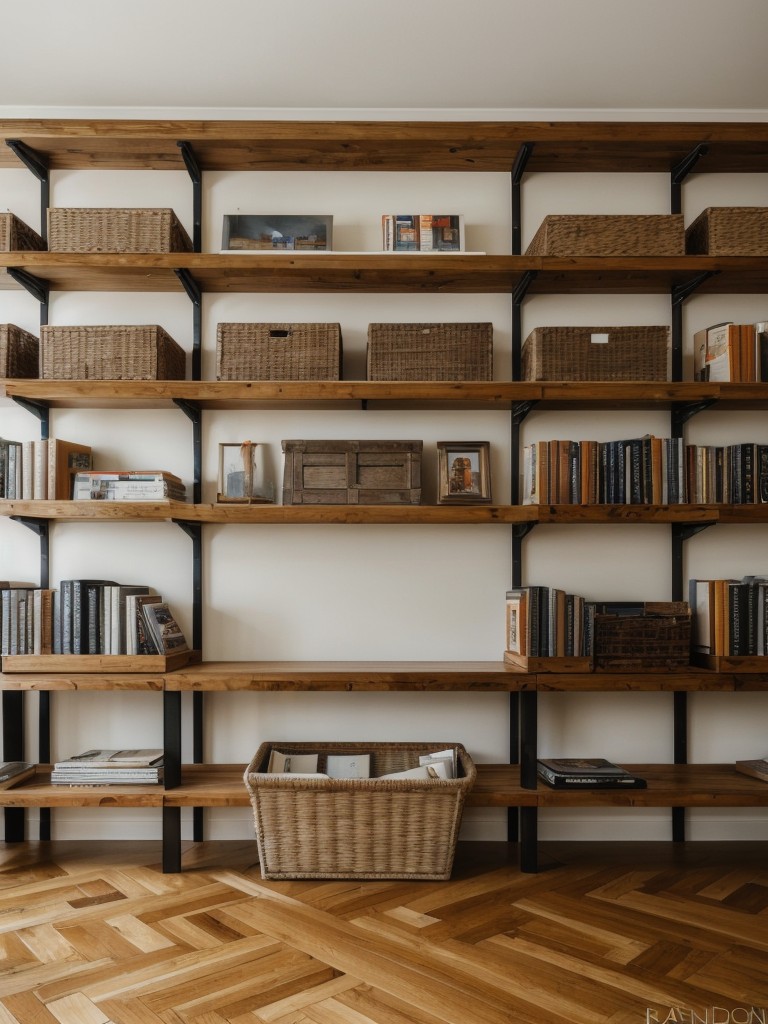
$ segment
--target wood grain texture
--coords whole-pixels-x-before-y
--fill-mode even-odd
[[[92,860],[75,843],[18,843],[0,850],[0,907],[4,969],[0,978],[1,1024],[466,1024],[622,1024],[650,1020],[687,1020],[718,1007],[735,1021],[766,1019],[742,1014],[768,1006],[766,971],[768,886],[765,843],[542,844],[546,870],[533,876],[518,872],[514,847],[503,843],[460,843],[452,879],[447,882],[269,882],[261,879],[252,842],[185,844],[185,873],[162,875],[155,843],[99,843]]]

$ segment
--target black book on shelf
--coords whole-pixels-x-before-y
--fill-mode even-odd
[[[554,788],[572,789],[577,788],[647,788],[646,780],[632,774],[617,764],[602,758],[547,758],[537,760],[537,775],[546,783]]]

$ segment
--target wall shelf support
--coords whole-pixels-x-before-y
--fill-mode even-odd
[[[47,211],[50,204],[50,173],[47,165],[38,152],[19,139],[6,139],[6,143],[24,165],[37,177],[40,182],[40,235],[47,242]]]
[[[683,181],[692,170],[700,158],[708,153],[708,144],[699,144],[671,170],[671,189],[670,210],[671,214],[678,214],[682,212],[682,193],[681,186]]]
[[[716,399],[712,398],[694,402],[688,402],[674,403],[672,407],[672,427],[674,436],[682,436],[682,427],[694,416],[702,412],[711,407],[716,403]]]
[[[521,182],[526,166],[534,147],[534,143],[526,142],[521,144],[516,156],[511,174],[512,196],[511,208],[512,218],[512,255],[520,255],[522,251],[522,234],[521,229],[522,225],[521,210]]]
[[[174,268],[174,272],[182,285],[193,306],[193,326],[192,373],[192,379],[197,381],[201,380],[202,373],[201,356],[202,324],[202,291],[198,283],[186,268]]]
[[[192,146],[188,141],[178,141],[177,144],[192,182],[193,190],[193,251],[202,252],[202,173]]]
[[[40,325],[48,324],[49,295],[49,287],[47,283],[27,271],[20,268],[8,267],[7,272],[10,277],[29,292],[40,304]]]

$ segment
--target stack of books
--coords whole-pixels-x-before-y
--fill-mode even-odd
[[[67,500],[72,498],[73,477],[76,470],[89,470],[92,466],[92,451],[91,446],[54,438],[20,442],[0,438],[0,497],[12,500]]]
[[[768,321],[749,324],[739,324],[725,322],[697,331],[694,335],[694,381],[751,382],[768,380]]]
[[[568,789],[579,788],[646,788],[647,784],[645,780],[633,775],[625,769],[607,760],[600,758],[556,758],[554,759],[538,759],[537,764],[537,771],[539,778],[552,787]]]
[[[158,748],[134,749],[92,749],[54,764],[51,776],[51,784],[70,785],[110,785],[153,784],[163,782],[163,750]]]
[[[144,501],[167,500],[186,501],[186,488],[182,480],[170,472],[159,470],[131,470],[95,471],[79,472],[75,475],[73,498],[77,500]]]
[[[443,251],[464,251],[464,224],[463,215],[453,214],[392,215],[384,214],[382,218],[382,246],[384,251],[438,252]]]
[[[689,602],[694,612],[692,651],[697,654],[719,657],[735,656],[739,657],[764,656],[768,655],[768,575],[764,574],[732,579],[689,579]]]

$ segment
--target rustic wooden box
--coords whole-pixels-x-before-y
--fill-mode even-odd
[[[7,252],[12,251],[37,250],[46,250],[46,244],[40,235],[12,213],[6,212],[0,212],[0,251]]]
[[[421,495],[421,471],[422,441],[340,440],[283,440],[282,445],[284,454],[283,504],[419,504]]]
[[[193,247],[189,236],[172,209],[164,208],[48,208],[48,249],[53,252],[114,252],[157,253],[191,251]]]
[[[456,381],[491,380],[493,375],[493,328],[491,323],[459,323],[371,323],[368,328],[367,379],[377,381]]]
[[[685,602],[645,602],[642,614],[631,615],[613,614],[594,614],[594,671],[599,672],[662,672],[685,668],[690,664],[692,618],[689,605]]]
[[[78,380],[184,380],[186,375],[186,354],[179,344],[159,325],[121,326],[93,325],[65,326],[41,326],[41,344],[40,374],[43,379]]]
[[[722,256],[768,256],[768,207],[711,207],[705,209],[686,229],[686,251],[690,254]]]
[[[342,363],[342,340],[340,323],[218,323],[217,328],[216,370],[217,380],[340,380]]]
[[[679,214],[665,215],[547,215],[526,250],[527,255],[554,256],[679,256],[685,254],[685,234],[683,216]]]
[[[39,342],[36,337],[12,324],[0,324],[0,377],[11,378],[37,378],[39,371]]]
[[[524,342],[521,354],[521,375],[523,380],[602,381],[621,381],[625,380],[668,381],[668,359],[670,343],[670,328],[663,326],[639,327],[621,327],[539,327],[534,329]]]

